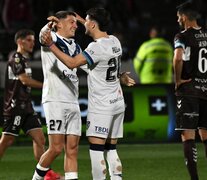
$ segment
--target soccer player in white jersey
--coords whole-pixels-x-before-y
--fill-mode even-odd
[[[101,180],[106,179],[106,166],[104,158],[104,150],[106,153],[106,159],[109,166],[109,171],[111,180],[122,180],[122,165],[116,149],[117,139],[123,137],[123,123],[125,107],[123,94],[120,82],[120,64],[122,52],[122,48],[120,42],[115,36],[107,34],[107,30],[110,20],[110,15],[104,8],[93,8],[87,11],[87,15],[85,20],[76,15],[80,22],[84,23],[86,30],[86,34],[90,36],[94,39],[94,42],[90,43],[86,49],[81,53],[73,58],[61,52],[52,41],[51,36],[49,32],[44,33],[42,40],[58,58],[60,60],[71,69],[78,67],[87,63],[89,67],[88,78],[88,90],[89,88],[88,96],[89,102],[88,106],[87,127],[87,134],[90,145],[90,154],[93,180]],[[129,86],[134,85],[134,80],[130,78],[123,78],[126,76],[121,76],[122,81]]]
[[[44,110],[46,118],[47,128],[49,140],[49,148],[42,156],[36,167],[36,170],[33,177],[34,180],[43,179],[51,164],[62,151],[65,147],[65,158],[64,167],[66,180],[78,179],[78,167],[77,163],[78,145],[81,134],[81,119],[80,110],[78,102],[78,87],[79,81],[76,73],[77,69],[76,68],[70,69],[61,62],[57,58],[50,50],[48,47],[42,47],[41,51],[41,55],[44,78],[42,100]],[[72,12],[62,11],[58,11],[54,16],[60,20],[55,26],[56,32],[51,32],[53,40],[59,49],[71,57],[76,55],[81,52],[79,45],[75,43],[74,39],[71,39],[75,34],[77,27],[76,15]],[[47,31],[49,23],[40,31],[40,37],[43,31]]]

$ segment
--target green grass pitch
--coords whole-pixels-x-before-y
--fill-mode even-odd
[[[178,144],[120,144],[118,147],[119,154],[122,161],[123,167],[123,180],[188,180],[190,179],[187,172],[183,157],[182,146],[179,142]],[[31,180],[36,163],[33,157],[32,146],[11,146],[6,152],[5,156],[1,159],[0,164],[0,180]],[[91,174],[89,154],[87,145],[80,145],[79,152],[79,180],[91,180]],[[198,152],[198,168],[199,172],[200,180],[207,180],[207,164],[204,152],[203,144],[197,144]],[[52,166],[54,170],[63,174],[63,154],[54,161]]]

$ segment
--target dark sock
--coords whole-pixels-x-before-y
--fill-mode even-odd
[[[46,171],[41,170],[36,167],[36,171],[39,176],[44,177],[47,173],[47,172],[51,170],[52,169],[50,169]]]
[[[203,143],[205,147],[205,151],[206,157],[207,159],[207,140],[204,140]]]
[[[189,173],[191,177],[191,180],[198,180],[199,178],[198,179],[197,166],[197,151],[196,147],[195,142],[194,140],[188,140],[183,142],[184,151],[184,155],[187,168]]]

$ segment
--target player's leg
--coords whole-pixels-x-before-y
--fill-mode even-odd
[[[77,160],[78,154],[78,147],[80,136],[74,135],[67,135],[66,139],[64,163],[65,176],[65,180],[77,180],[78,178],[78,164]]]
[[[122,164],[118,154],[116,146],[117,144],[117,139],[111,139],[106,141],[108,142],[105,144],[106,158],[108,164],[110,177],[111,180],[121,180],[122,178]]]
[[[177,101],[178,103],[176,109],[177,107],[176,120],[176,130],[181,130],[181,138],[183,143],[184,159],[185,157],[186,166],[192,180],[198,180],[197,163],[197,150],[195,142],[195,131],[197,128],[199,116],[199,101],[197,98],[187,97],[177,97]]]
[[[49,146],[47,150],[41,157],[36,167],[36,168],[35,172],[33,176],[33,180],[39,180],[43,179],[46,174],[49,169],[50,171],[50,166],[55,159],[56,157],[60,155],[64,147],[65,137],[64,135],[56,134],[49,134]]]
[[[206,158],[207,158],[207,130],[205,129],[199,129],[199,134],[204,145]]]
[[[43,132],[42,129],[38,128],[40,129],[34,129],[29,131],[28,134],[29,135],[32,137],[33,143],[33,150],[35,159],[38,161],[40,160],[40,158],[45,151],[45,137]]]
[[[22,116],[18,115],[14,116],[8,117],[4,117],[4,120],[2,134],[0,141],[0,159],[2,158],[7,148],[12,145],[15,139],[19,134],[20,129],[22,124],[23,119]]]
[[[117,151],[117,138],[122,138],[123,136],[123,126],[124,112],[116,115],[114,115],[112,123],[110,128],[111,130],[110,134],[109,132],[109,137],[106,142],[105,147],[106,155],[106,159],[109,167],[110,179],[113,180],[121,180],[122,178],[122,164]]]
[[[89,151],[91,162],[92,174],[93,180],[105,180],[106,178],[107,169],[106,168],[106,163],[104,157],[104,148],[105,140],[107,139],[95,137],[90,137],[89,135],[88,139],[90,144],[90,147]]]
[[[2,133],[2,135],[0,141],[0,160],[2,158],[7,148],[12,145],[15,139],[15,136]]]
[[[201,105],[200,105],[199,126],[198,124],[199,130],[199,134],[202,141],[204,145],[206,157],[207,159],[207,119],[206,121],[207,115],[207,101],[205,100],[200,100]]]
[[[78,147],[81,134],[81,128],[82,124],[81,119],[81,114],[79,105],[71,104],[66,104],[65,111],[66,123],[65,130],[66,128],[65,135],[66,133],[65,148],[64,166],[65,174],[65,180],[74,180],[78,179],[78,164],[77,160],[78,152]]]
[[[39,118],[39,117],[36,112],[32,112],[34,113],[27,114],[23,124],[22,125],[22,129],[27,135],[31,136],[33,143],[33,148],[34,156],[37,161],[39,161],[41,156],[45,151],[45,137],[42,128],[41,122]]]
[[[184,132],[183,130],[181,137],[182,137],[183,147],[184,154],[186,166],[187,166],[189,174],[190,174],[192,180],[198,180],[197,163],[197,150],[195,142],[195,130],[185,130]]]
[[[92,171],[93,180],[102,180],[106,179],[106,173],[107,173],[105,160],[104,155],[105,143],[109,133],[109,128],[111,121],[113,117],[109,115],[104,115],[98,114],[88,113],[87,120],[87,129],[86,134],[88,138],[90,145],[89,153],[90,155]]]
[[[43,179],[47,172],[50,168],[50,166],[57,156],[60,155],[64,147],[65,141],[65,124],[63,120],[64,115],[60,104],[54,102],[44,103],[43,105],[46,118],[47,128],[48,134],[49,146],[47,150],[41,157],[38,164],[37,164],[35,172],[33,176],[33,180]]]

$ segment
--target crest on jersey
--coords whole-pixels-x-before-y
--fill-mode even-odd
[[[20,58],[19,57],[15,57],[15,62],[18,63],[20,62]]]

